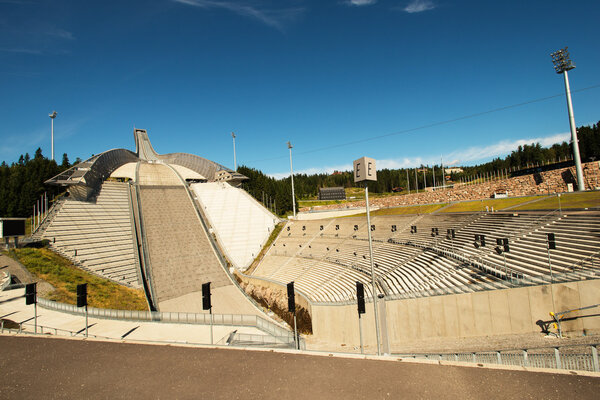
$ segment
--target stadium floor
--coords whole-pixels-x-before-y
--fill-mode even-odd
[[[469,399],[542,398],[549,399],[566,398],[589,399],[596,398],[600,387],[600,378],[587,376],[406,362],[354,359],[265,351],[254,351],[114,343],[53,338],[0,336],[0,377],[1,383],[0,398],[144,398],[279,399],[396,398]]]

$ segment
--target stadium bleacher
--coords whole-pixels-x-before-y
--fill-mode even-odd
[[[367,226],[365,218],[356,217],[324,220],[294,221],[288,223],[259,266],[251,275],[284,283],[295,281],[304,294],[313,302],[348,301],[355,299],[355,281],[370,283],[370,262],[367,229],[371,230],[373,241],[373,259],[378,293],[393,297],[425,296],[432,294],[460,293],[513,287],[520,284],[549,282],[550,276],[546,246],[546,233],[554,232],[557,238],[557,250],[552,250],[551,259],[554,281],[563,281],[596,277],[600,274],[598,266],[593,267],[592,258],[600,253],[600,213],[575,213],[559,215],[555,212],[497,213],[469,213],[396,216],[378,216],[371,219],[371,227]],[[509,238],[509,252],[502,255],[495,250],[497,238]],[[474,247],[475,235],[486,235],[486,247]],[[455,237],[447,235],[448,229],[454,229]]]
[[[42,237],[50,241],[50,246],[56,251],[72,260],[89,271],[120,283],[140,288],[141,283],[138,272],[136,254],[132,234],[132,227],[130,214],[129,185],[125,183],[105,181],[94,202],[80,201],[68,198],[62,201],[62,205],[44,232]]]

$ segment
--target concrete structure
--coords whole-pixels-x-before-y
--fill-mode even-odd
[[[220,185],[227,194],[241,191],[234,187],[247,177],[204,158],[184,153],[158,154],[152,146],[145,130],[134,129],[136,151],[116,149],[99,154],[50,179],[47,183],[65,186],[70,196],[54,205],[46,224],[42,224],[36,235],[48,239],[56,250],[76,261],[80,266],[121,283],[144,288],[151,306],[158,311],[209,312],[202,310],[201,285],[211,281],[213,313],[265,315],[241,290],[230,275],[225,242],[220,243],[209,233],[218,231],[205,216],[189,188],[190,184]],[[257,252],[265,239],[263,233],[253,246],[252,251]],[[262,209],[263,214],[273,224],[274,217]]]
[[[245,270],[260,252],[264,244],[278,222],[278,218],[271,213],[244,190],[234,187],[226,183],[216,182],[218,183],[197,183],[190,185],[204,211],[217,238],[228,259],[236,269]]]
[[[600,280],[594,280],[461,294],[411,299],[386,301],[386,318],[390,345],[392,350],[406,340],[434,338],[455,338],[532,333],[542,333],[537,320],[550,321],[549,312],[553,309],[551,291],[553,289],[557,309],[564,310],[582,307],[597,303],[600,293]],[[355,304],[341,305],[311,304],[311,312],[314,338],[335,347],[343,343],[347,346],[359,346],[358,320]],[[595,312],[579,311],[574,316],[591,315],[593,316],[563,323],[563,332],[570,332],[575,335],[600,333],[600,319]],[[375,341],[374,330],[366,327],[373,327],[373,312],[367,307],[367,313],[362,316],[364,339],[366,345],[374,346]]]
[[[50,219],[48,227],[44,230],[41,236],[49,241],[51,248],[89,271],[123,284],[138,288],[142,285],[141,277],[139,272],[136,246],[132,232],[132,226],[131,205],[129,195],[129,184],[109,181],[103,183],[99,192],[94,201],[62,200],[62,204],[54,217]]]

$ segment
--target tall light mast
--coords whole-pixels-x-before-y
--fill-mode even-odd
[[[54,130],[53,126],[54,118],[56,118],[58,112],[54,111],[48,116],[51,118],[51,159],[54,160]]]
[[[575,68],[575,66],[570,59],[568,47],[566,47],[550,54],[557,74],[563,74],[566,94],[572,145],[573,143],[573,154],[575,162],[577,179],[578,191],[584,191],[585,189],[578,142],[575,122],[573,112],[570,89],[568,75],[568,71]]]

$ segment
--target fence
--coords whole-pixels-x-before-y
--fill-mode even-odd
[[[211,323],[210,314],[204,313],[158,312],[125,310],[101,309],[88,307],[88,315],[93,317],[111,319],[138,321],[149,321],[169,323],[197,324],[208,325]],[[287,337],[289,341],[293,342],[294,336],[292,332],[257,315],[231,314],[213,314],[213,325],[254,327],[270,335],[277,337]],[[78,315],[85,315],[85,309],[76,307],[77,306],[52,301],[38,297],[38,304],[45,308]]]
[[[600,372],[600,367],[598,355],[598,343],[586,345],[580,345],[514,350],[464,353],[393,354],[403,358],[423,359],[439,361],[443,360],[460,362],[528,367],[572,370]]]
[[[287,341],[288,337],[281,337],[265,335],[259,335],[239,333],[236,332],[229,337],[228,342],[230,346],[247,346],[273,348],[295,348],[295,344]],[[304,350],[306,349],[304,342],[301,342],[301,349]]]

